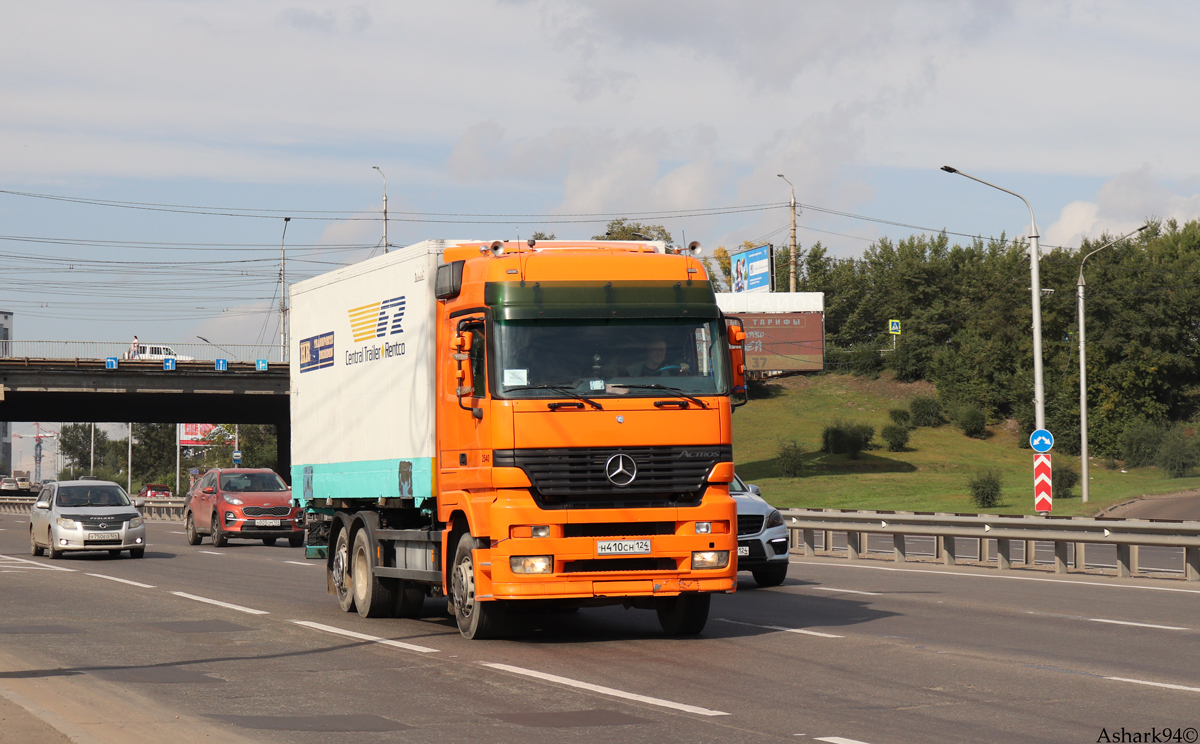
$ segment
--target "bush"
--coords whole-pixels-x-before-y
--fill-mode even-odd
[[[1120,442],[1122,458],[1125,462],[1126,467],[1140,467],[1155,464],[1157,455],[1164,437],[1164,429],[1159,425],[1152,423],[1143,423],[1131,427],[1125,430],[1120,437]]]
[[[882,427],[881,435],[887,444],[888,451],[899,452],[904,450],[910,438],[910,429],[906,426],[895,424]]]
[[[778,443],[777,453],[776,457],[780,474],[785,477],[797,477],[801,474],[802,466],[802,446],[794,439],[781,438]]]
[[[1154,462],[1168,477],[1175,478],[1183,477],[1193,474],[1196,467],[1200,462],[1200,453],[1193,438],[1189,437],[1182,427],[1175,426],[1162,434],[1160,444],[1156,454]]]
[[[874,434],[874,428],[866,424],[835,420],[832,424],[826,427],[822,434],[822,450],[831,454],[848,454],[851,459],[858,459],[859,452],[870,447]]]
[[[958,408],[955,417],[958,426],[966,436],[976,438],[984,438],[986,434],[986,415],[982,408],[974,404],[967,404]]]
[[[924,426],[929,427],[936,427],[944,423],[941,404],[935,397],[923,395],[915,397],[910,401],[911,421],[913,426],[918,427]]]
[[[997,506],[1000,502],[1002,494],[1001,483],[1001,477],[999,471],[994,469],[987,469],[977,473],[969,480],[972,501],[980,508],[989,508]]]
[[[1072,489],[1080,482],[1080,474],[1070,467],[1064,465],[1052,467],[1052,494],[1054,498],[1070,498],[1072,495]]]
[[[906,409],[896,408],[888,411],[889,416],[895,425],[906,428],[910,428],[912,417],[910,411]]]

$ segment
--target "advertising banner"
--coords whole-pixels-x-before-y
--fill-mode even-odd
[[[823,312],[797,312],[793,313],[739,313],[747,337],[744,343],[746,366],[749,371],[818,371],[823,369],[824,343]]]
[[[774,271],[772,246],[768,244],[731,255],[731,292],[772,292]]]
[[[212,433],[220,426],[213,424],[191,424],[180,424],[180,444],[187,446],[204,446],[216,444],[233,444],[233,438],[222,439],[222,435],[229,437],[223,430]]]

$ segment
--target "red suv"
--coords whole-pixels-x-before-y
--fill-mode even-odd
[[[271,469],[231,468],[217,468],[207,472],[189,493],[185,505],[185,526],[188,544],[199,545],[204,534],[210,534],[214,547],[224,547],[229,539],[261,539],[265,545],[274,545],[278,538],[287,538],[292,547],[302,547],[304,538],[304,517],[301,509],[292,505],[290,487]]]

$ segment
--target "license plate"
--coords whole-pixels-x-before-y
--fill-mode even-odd
[[[260,519],[255,522],[256,526],[261,527],[279,527],[281,524],[281,520],[277,519]]]
[[[638,539],[636,540],[601,540],[596,542],[597,556],[649,554],[651,550],[651,541],[647,539]]]
[[[86,538],[88,540],[120,540],[120,533],[112,532],[114,533],[104,532],[102,533],[87,533]]]
[[[737,553],[738,556],[750,556],[750,546],[738,546]]]

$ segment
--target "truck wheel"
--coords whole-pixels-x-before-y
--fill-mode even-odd
[[[761,587],[772,587],[781,585],[787,577],[788,563],[782,563],[766,566],[752,570],[753,577],[757,585]]]
[[[267,546],[273,546],[276,544],[277,538],[272,537],[262,538],[263,544]]]
[[[196,530],[193,513],[190,510],[186,515],[185,528],[186,539],[189,545],[200,545],[202,537]]]
[[[34,536],[32,528],[30,531],[30,552],[32,556],[38,557],[44,555],[44,548],[38,545]]]
[[[223,532],[217,515],[214,512],[210,529],[212,545],[219,548],[227,546],[228,539]]]
[[[393,582],[382,579],[375,574],[372,560],[373,548],[366,529],[360,529],[356,534],[354,541],[351,582],[353,590],[353,599],[359,615],[364,618],[388,616],[393,610],[396,602]]]
[[[350,559],[350,551],[348,535],[348,526],[339,532],[335,542],[330,570],[330,578],[341,609],[345,612],[352,612],[355,608],[354,597],[348,574]]]
[[[695,635],[702,631],[707,621],[711,598],[711,594],[683,594],[676,597],[660,599],[656,609],[661,627],[669,635]]]
[[[400,579],[396,583],[394,616],[402,618],[417,618],[421,616],[423,609],[425,594],[425,590],[423,586],[412,581]]]
[[[504,621],[504,606],[498,601],[477,602],[475,592],[474,569],[472,550],[476,547],[476,540],[468,533],[464,533],[460,538],[456,549],[451,580],[451,598],[460,633],[468,639],[484,639],[498,636]]]

